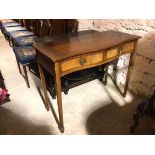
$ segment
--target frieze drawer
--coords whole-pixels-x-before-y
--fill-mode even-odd
[[[119,48],[113,48],[115,49],[111,49],[107,51],[107,59],[111,59],[119,55]]]
[[[125,43],[122,47],[122,52],[133,52],[134,50],[135,44],[132,40],[132,42]]]
[[[95,54],[84,55],[73,58],[68,59],[62,62],[61,63],[61,71],[64,72],[68,71],[71,72],[73,70],[77,70],[81,68],[81,69],[86,68],[88,67],[86,66],[89,66],[97,64],[102,62],[103,60],[103,52]]]

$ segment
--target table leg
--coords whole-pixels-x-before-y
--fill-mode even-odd
[[[43,71],[39,63],[38,64],[39,72],[40,74],[41,86],[43,90],[45,103],[45,108],[46,106],[47,111],[49,111],[49,99],[48,98],[46,85],[45,78]]]
[[[61,80],[59,67],[59,63],[55,63],[55,78],[56,86],[57,100],[58,107],[59,117],[60,124],[59,128],[61,132],[64,132],[64,127],[63,118],[63,114],[62,101],[61,86]]]
[[[108,70],[108,66],[110,65],[106,65],[106,69],[104,75],[104,79],[103,84],[106,85],[107,83]]]
[[[127,93],[129,81],[130,79],[131,70],[133,63],[133,58],[134,52],[130,54],[130,57],[128,69],[126,77],[126,80],[124,88],[124,92],[122,94],[123,97],[125,97]]]
[[[130,78],[130,75],[133,63],[133,56],[137,46],[137,42],[136,40],[134,47],[134,51],[130,54],[130,58],[129,63],[127,75],[125,85],[123,95],[125,98],[127,91]]]

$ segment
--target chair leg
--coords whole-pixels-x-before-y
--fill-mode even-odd
[[[27,85],[27,87],[30,88],[28,77],[26,67],[26,65],[23,65],[24,74],[26,75],[24,75]]]
[[[21,71],[20,64],[17,59],[18,70],[19,68],[19,73],[22,74]]]

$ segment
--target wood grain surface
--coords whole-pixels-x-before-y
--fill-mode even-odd
[[[133,35],[115,31],[110,30],[110,31],[90,33],[85,35],[73,36],[68,37],[68,36],[60,38],[57,40],[52,41],[50,42],[38,43],[34,44],[34,47],[40,52],[44,55],[49,58],[54,62],[58,61],[75,56],[77,55],[90,53],[92,52],[99,51],[114,47],[119,45],[120,44],[139,39],[141,37]]]

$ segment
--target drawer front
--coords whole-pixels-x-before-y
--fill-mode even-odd
[[[135,43],[133,42],[128,42],[130,43],[126,43],[121,46],[111,49],[107,51],[107,59],[111,59],[121,55],[122,54],[128,52],[133,52],[134,51]]]
[[[69,59],[61,63],[61,71],[63,72],[71,70],[77,70],[81,68],[81,69],[86,67],[90,65],[90,66],[93,65],[94,65],[103,61],[103,53],[96,53],[98,54],[94,54],[82,56],[76,57],[78,58]]]
[[[115,57],[119,55],[119,51],[118,48],[113,48],[115,49],[108,50],[107,53],[107,59],[110,59]]]
[[[132,42],[127,43],[122,46],[122,52],[133,52],[134,50],[135,45],[134,47],[135,43],[135,42],[132,41]]]

